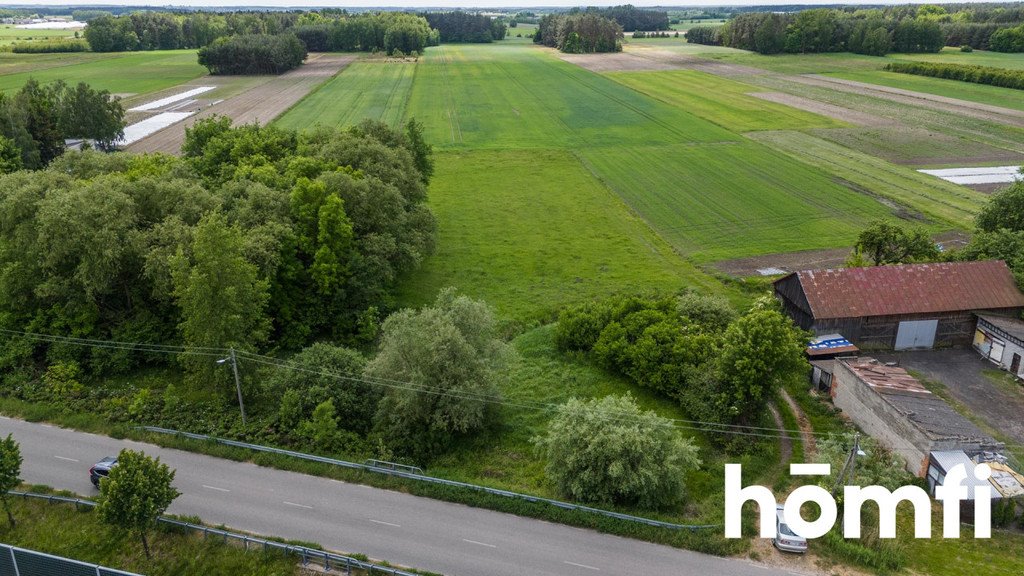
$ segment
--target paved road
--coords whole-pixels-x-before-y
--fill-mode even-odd
[[[175,484],[182,494],[171,506],[170,513],[199,516],[206,522],[261,534],[317,542],[329,549],[354,553],[454,576],[570,576],[595,574],[665,576],[724,574],[732,576],[770,576],[791,573],[738,560],[725,559],[531,519],[342,482],[191,453],[0,417],[0,436],[12,433],[21,445],[23,480],[92,496],[96,491],[86,478],[90,464],[125,447],[145,450],[177,470]]]

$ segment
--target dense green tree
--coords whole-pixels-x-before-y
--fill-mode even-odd
[[[757,415],[764,411],[767,403],[774,397],[782,383],[803,373],[806,363],[803,353],[807,343],[806,335],[794,327],[788,317],[767,303],[761,303],[729,326],[724,335],[718,358],[721,376],[722,395],[720,400],[733,420],[743,423],[753,422]]]
[[[930,261],[937,259],[939,254],[937,247],[923,227],[909,229],[883,220],[879,220],[872,223],[860,233],[854,248],[851,264],[857,263],[861,259],[865,258],[873,265],[880,265]]]
[[[181,312],[180,328],[183,342],[188,349],[219,348],[254,349],[265,340],[268,334],[269,324],[265,311],[268,295],[268,283],[258,278],[256,267],[247,261],[242,252],[242,230],[228,225],[222,216],[211,214],[202,219],[196,229],[190,257],[181,248],[175,256],[172,265],[174,284],[174,295]],[[210,357],[185,355],[182,359],[192,381],[201,384],[226,381],[227,375],[217,378],[217,371],[224,372]]]
[[[280,398],[290,393],[296,394],[291,402],[295,416],[287,418],[282,424],[287,428],[294,428],[300,420],[307,417],[317,405],[329,400],[342,429],[365,435],[370,429],[380,393],[376,387],[363,381],[362,376],[367,362],[362,355],[353,350],[324,343],[316,343],[302,350],[288,361],[289,368],[276,369],[265,378],[264,385],[271,398]]]
[[[113,98],[107,90],[94,90],[84,83],[78,83],[75,87],[68,86],[60,81],[53,86],[59,97],[57,126],[63,138],[84,138],[94,140],[97,146],[106,150],[112,149],[117,140],[122,137],[125,125],[123,108],[117,98]]]
[[[697,448],[688,440],[681,437],[668,419],[663,418],[650,411],[642,412],[630,395],[583,401],[574,398],[562,406],[550,423],[546,435],[534,440],[547,457],[546,474],[564,495],[578,501],[602,504],[636,505],[646,509],[662,508],[679,504],[684,496],[686,475],[700,466]]]
[[[784,18],[778,14],[765,14],[763,20],[758,26],[754,34],[754,48],[758,53],[765,54],[774,54],[781,53],[786,47],[786,23]]]
[[[8,501],[8,492],[14,489],[21,483],[20,472],[22,461],[19,445],[9,433],[6,438],[0,441],[0,500],[3,504],[11,528],[15,527],[16,523]]]
[[[1013,231],[1024,231],[1024,182],[1018,182],[993,195],[989,201],[982,208],[976,220],[978,230],[985,232],[994,232],[1001,229]]]
[[[496,325],[492,311],[483,303],[458,295],[450,288],[441,292],[433,306],[416,311],[408,309],[396,312],[384,322],[379,353],[367,366],[364,374],[386,389],[376,414],[376,429],[394,451],[423,462],[449,449],[456,438],[478,432],[494,420],[494,403],[499,399],[498,382],[506,376],[511,349],[496,337]]]
[[[147,559],[151,557],[147,535],[162,514],[180,493],[172,486],[175,472],[157,458],[152,458],[141,452],[124,449],[118,454],[117,463],[100,483],[100,498],[96,509],[100,519],[116,529],[132,532],[140,536]]]
[[[209,70],[211,75],[247,75],[280,74],[300,66],[307,56],[306,46],[292,33],[275,35],[267,34],[249,34],[218,38],[198,51],[198,62]]]
[[[433,149],[432,145],[427,142],[424,136],[424,128],[423,124],[414,118],[410,118],[406,125],[406,136],[408,140],[408,148],[413,155],[415,166],[419,171],[424,184],[429,184],[434,172]]]
[[[22,109],[26,115],[26,128],[31,135],[39,155],[39,163],[44,166],[64,152],[64,139],[58,127],[60,108],[56,92],[30,78],[13,99],[13,105]],[[33,168],[39,166],[27,166]]]
[[[21,152],[14,140],[0,134],[0,174],[8,174],[19,170],[23,168],[23,164]]]

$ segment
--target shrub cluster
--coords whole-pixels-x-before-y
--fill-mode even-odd
[[[317,52],[352,51],[399,53],[405,54],[422,53],[425,47],[439,44],[439,37],[436,30],[432,30],[423,17],[402,13],[365,14],[338,19],[315,18],[311,17],[291,29],[310,51]]]
[[[244,75],[279,74],[300,66],[307,56],[306,47],[293,33],[276,35],[260,34],[251,34],[219,38],[198,51],[198,62],[215,75]]]
[[[1024,23],[1019,26],[1011,28],[1004,28],[996,31],[991,35],[990,42],[990,49],[994,51],[1015,53],[1024,52]]]
[[[717,26],[695,26],[686,31],[686,38],[689,43],[708,45],[722,45],[721,31],[721,27]]]
[[[533,38],[534,43],[556,48],[565,53],[597,53],[622,51],[623,28],[615,21],[592,13],[575,13],[573,14],[553,14],[542,17]]]
[[[1024,70],[1019,70],[973,65],[918,62],[893,62],[885,66],[885,70],[901,73],[933,77],[1024,90]]]
[[[61,40],[59,41],[27,42],[15,43],[10,50],[14,53],[61,53],[82,52],[89,51],[89,44],[83,40]]]
[[[606,8],[588,7],[583,11],[614,20],[620,25],[625,32],[640,31],[655,31],[668,30],[670,26],[669,14],[664,11],[640,8],[630,5],[624,5]],[[578,11],[578,9],[573,9],[570,13]]]
[[[557,347],[562,351],[587,353],[602,366],[681,403],[690,415],[701,420],[719,422],[749,422],[757,418],[781,381],[802,368],[805,339],[776,308],[774,300],[764,300],[740,318],[723,299],[689,294],[678,298],[622,296],[565,310],[560,316],[555,335]]]

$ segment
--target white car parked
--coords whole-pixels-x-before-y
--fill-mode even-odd
[[[772,540],[776,548],[783,551],[798,553],[805,553],[808,548],[808,544],[805,538],[794,533],[787,525],[784,518],[784,505],[777,505],[776,516],[776,526],[777,536]]]

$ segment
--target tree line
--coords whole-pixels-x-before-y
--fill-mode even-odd
[[[452,11],[450,12],[439,12],[423,14],[430,27],[438,31],[440,42],[450,43],[488,43],[505,39],[507,32],[507,26],[501,20],[480,14],[473,14],[462,11]]]
[[[257,34],[276,35],[291,31],[304,41],[310,51],[354,51],[401,50],[407,53],[437,43],[437,36],[422,17],[399,12],[349,14],[343,11],[323,10],[315,12],[194,12],[182,13],[160,12],[136,12],[120,16],[100,15],[89,20],[84,35],[92,50],[98,52],[113,52],[142,50],[199,49],[222,37]]]
[[[718,31],[704,26],[687,32],[689,42],[713,45],[724,45],[768,54],[848,51],[872,55],[883,55],[889,52],[936,52],[946,45],[964,46],[1008,52],[1024,51],[1024,12],[1018,7],[1011,9],[960,9],[931,5],[862,9],[847,8],[843,9],[820,8],[793,12],[744,12],[737,15]]]
[[[205,66],[212,75],[246,75],[279,74],[301,66],[307,55],[306,47],[293,33],[275,34],[248,34],[219,38],[198,51],[198,64]]]
[[[657,10],[643,9],[630,5],[617,6],[604,8],[588,7],[583,9],[577,8],[570,10],[568,14],[582,13],[593,14],[616,21],[622,28],[624,32],[645,31],[661,31],[670,29],[670,20],[667,12]]]
[[[124,132],[124,111],[118,99],[112,98],[107,90],[96,91],[83,82],[73,86],[60,81],[44,85],[31,78],[18,92],[11,96],[0,93],[0,175],[24,169],[36,169],[44,167],[65,152],[65,139],[79,138],[92,140],[100,149],[111,149]]]
[[[384,12],[376,14],[366,14],[337,18],[323,16],[317,13],[309,13],[291,30],[306,46],[308,50],[316,52],[352,51],[399,53],[405,54],[422,53],[426,47],[438,44],[440,40],[438,32],[432,29],[424,17],[398,12]]]
[[[534,43],[556,48],[563,52],[575,53],[619,52],[622,48],[621,41],[623,37],[622,27],[615,21],[597,14],[580,12],[572,14],[550,14],[541,18],[533,38]]]
[[[894,62],[886,65],[885,70],[895,72],[941,78],[981,84],[985,84],[1015,89],[1024,90],[1024,70],[1017,70],[975,65],[916,62]]]

